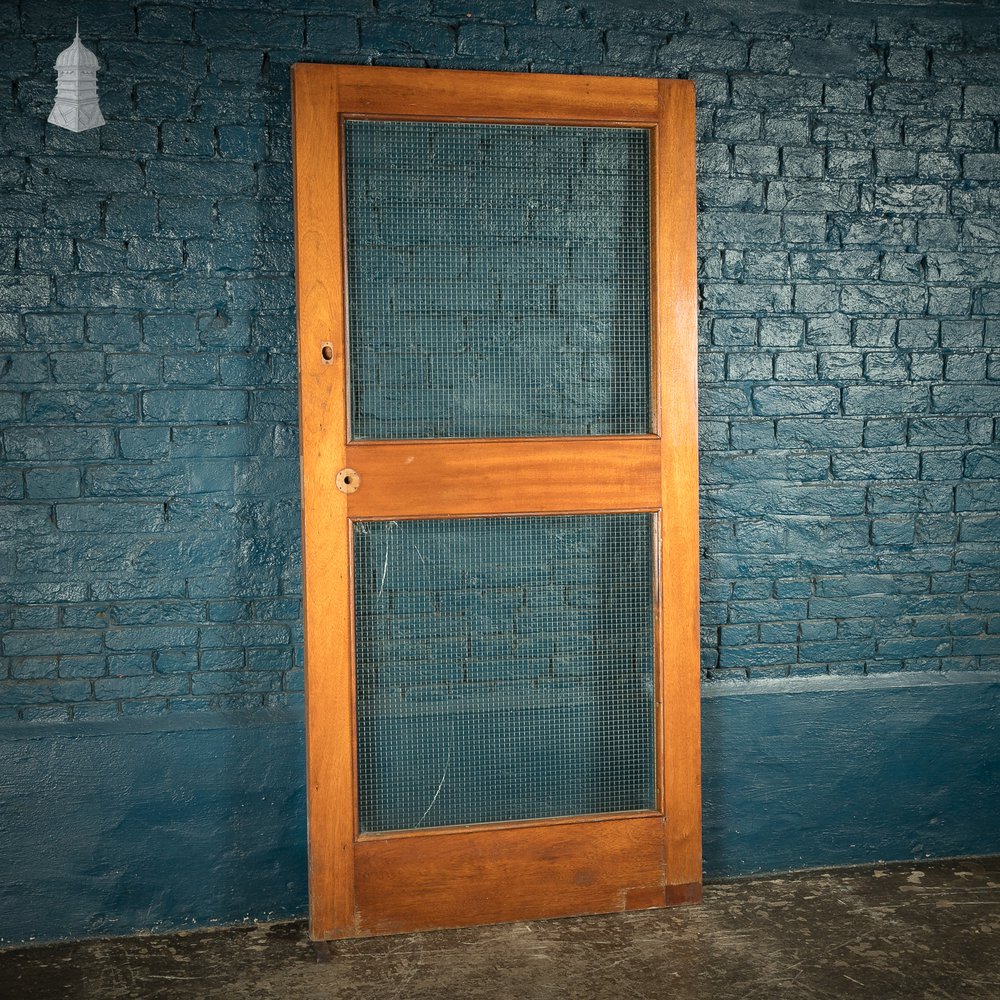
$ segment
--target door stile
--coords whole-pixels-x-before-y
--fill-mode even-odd
[[[353,672],[345,666],[353,662],[350,540],[346,496],[329,488],[346,459],[346,359],[341,198],[330,194],[342,188],[342,158],[329,154],[340,147],[338,115],[329,113],[339,105],[336,74],[293,73],[294,155],[300,402],[300,453],[302,473],[302,543],[304,553],[304,632],[309,669],[306,713],[307,811],[309,845],[310,933],[314,939],[335,938],[353,931],[355,918],[354,857],[356,811]]]
[[[656,132],[656,226],[662,227],[655,262],[656,314],[659,333],[663,528],[662,535],[662,675],[664,683],[662,726],[664,807],[666,814],[667,903],[694,902],[701,898],[700,693],[698,591],[697,310],[695,171],[695,96],[692,82],[659,81],[660,124]]]

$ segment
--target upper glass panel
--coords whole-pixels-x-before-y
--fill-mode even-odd
[[[643,434],[650,432],[650,334],[649,131],[629,128],[348,120],[344,122],[352,439],[357,440]]]

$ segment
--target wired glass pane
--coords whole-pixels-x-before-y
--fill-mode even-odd
[[[450,520],[372,521],[354,523],[358,783],[361,832],[372,832],[650,809],[655,808],[654,663],[652,558],[653,514],[617,514],[490,517]]]
[[[634,434],[650,432],[649,131],[638,128],[348,120],[344,122],[352,438],[356,440]]]

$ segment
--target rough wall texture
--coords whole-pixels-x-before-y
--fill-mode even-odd
[[[0,722],[9,768],[0,768],[0,835],[4,842],[0,939],[78,935],[305,911],[298,520],[288,65],[301,60],[695,77],[700,106],[703,560],[705,707],[706,871],[723,874],[896,857],[997,850],[997,689],[1000,666],[1000,461],[995,420],[1000,405],[1000,19],[996,5],[751,0],[738,4],[525,0],[312,0],[149,3],[25,0],[0,4]],[[84,41],[98,53],[105,128],[75,135],[44,125],[54,94],[53,63],[80,15]]]
[[[301,696],[295,385],[288,65],[303,60],[694,77],[698,90],[701,229],[704,667],[707,675],[1000,669],[1000,459],[995,415],[1000,408],[1000,20],[980,5],[746,4],[738,8],[516,0],[468,2],[82,3],[23,0],[0,9],[5,86],[0,98],[0,402],[3,456],[0,516],[0,713],[25,720],[296,705]],[[85,42],[98,53],[105,128],[76,135],[48,126],[55,56],[69,41],[77,12]]]

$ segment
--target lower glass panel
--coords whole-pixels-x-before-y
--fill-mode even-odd
[[[362,833],[651,809],[655,808],[653,549],[654,521],[652,514],[603,514],[354,522],[354,545],[359,814]]]

